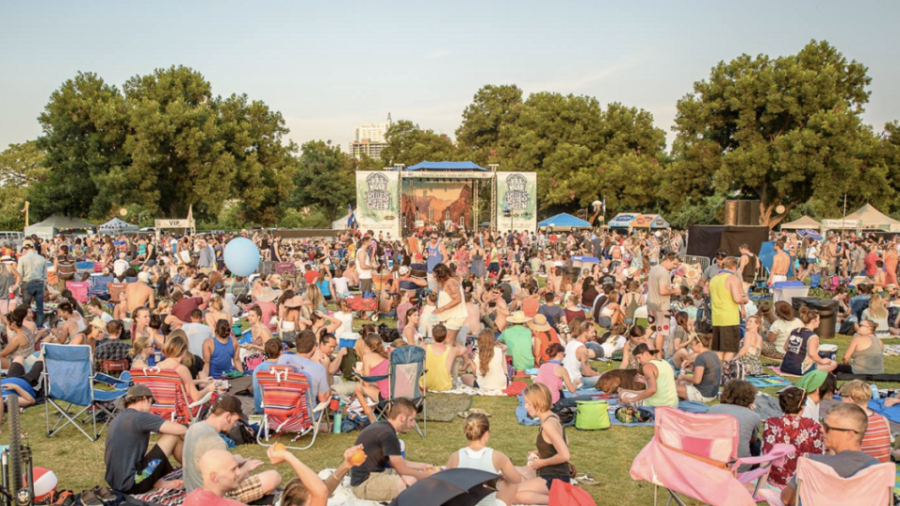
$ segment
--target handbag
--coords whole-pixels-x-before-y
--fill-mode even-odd
[[[610,428],[611,424],[609,416],[608,403],[605,401],[595,400],[590,401],[577,401],[577,414],[575,420],[575,427],[579,430],[605,430]]]

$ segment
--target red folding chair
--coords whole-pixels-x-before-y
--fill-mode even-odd
[[[307,376],[301,372],[295,372],[288,366],[274,366],[267,370],[256,374],[262,397],[263,418],[261,427],[257,434],[257,440],[260,445],[271,446],[268,442],[272,434],[278,435],[286,433],[292,433],[297,435],[291,442],[297,441],[307,434],[313,434],[309,444],[303,447],[287,446],[289,449],[304,450],[312,447],[319,431],[320,424],[329,403],[325,402],[315,405]]]
[[[203,409],[210,406],[214,400],[213,392],[209,392],[196,402],[190,403],[180,376],[174,369],[143,368],[130,370],[132,383],[146,385],[152,392],[155,401],[151,408],[150,412],[170,421],[189,426],[197,420]]]

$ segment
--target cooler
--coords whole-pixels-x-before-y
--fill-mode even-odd
[[[790,305],[795,297],[807,297],[810,289],[810,287],[805,285],[800,281],[785,281],[775,283],[771,286],[774,294],[774,302],[783,301],[788,302]]]
[[[818,353],[820,358],[834,360],[832,361],[837,361],[837,357],[838,347],[836,344],[823,344],[819,346]]]
[[[828,299],[823,299],[808,297],[794,297],[792,303],[795,313],[799,313],[800,308],[804,305],[811,309],[817,310],[820,315],[820,323],[815,332],[821,339],[830,339],[835,337],[835,330],[837,322],[837,315],[839,306],[838,302]]]

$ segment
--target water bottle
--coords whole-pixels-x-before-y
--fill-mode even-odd
[[[874,383],[870,385],[872,392],[872,398],[873,400],[877,400],[880,398],[878,389],[876,383],[875,385]]]
[[[334,413],[333,420],[333,434],[341,434],[342,418],[342,412],[339,410]]]

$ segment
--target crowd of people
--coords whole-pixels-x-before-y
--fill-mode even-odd
[[[43,364],[32,357],[42,343],[90,345],[97,370],[123,360],[131,370],[152,367],[177,371],[191,403],[213,394],[217,397],[206,418],[188,428],[150,413],[154,395],[145,386],[133,385],[125,398],[125,409],[112,421],[106,440],[106,480],[114,490],[135,494],[157,488],[186,487],[189,503],[250,503],[283,488],[283,504],[323,504],[348,472],[353,493],[364,499],[388,502],[412,484],[441,468],[406,460],[397,436],[413,428],[417,405],[398,399],[380,420],[372,406],[390,397],[387,380],[362,381],[387,374],[392,350],[407,346],[421,346],[425,354],[424,388],[438,392],[466,388],[503,392],[515,375],[531,374],[533,382],[524,392],[525,409],[541,426],[526,467],[514,467],[509,457],[488,447],[491,427],[486,417],[471,414],[463,424],[467,446],[451,455],[446,467],[473,467],[502,475],[494,503],[546,504],[553,481],[569,481],[570,448],[558,411],[575,403],[577,390],[599,387],[598,361],[622,360],[618,370],[634,374],[641,388],[618,390],[620,405],[677,407],[680,401],[720,402],[710,410],[737,417],[741,431],[740,456],[757,455],[776,442],[795,444],[799,455],[820,455],[829,449],[846,456],[837,461],[820,457],[846,476],[872,462],[850,451],[890,459],[887,423],[865,406],[870,387],[856,380],[840,388],[845,405],[818,408],[833,398],[838,373],[884,374],[883,339],[898,334],[897,240],[831,234],[820,244],[791,233],[773,234],[776,254],[768,273],[746,243],[737,257],[721,251],[696,280],[682,264],[688,237],[680,231],[629,234],[591,230],[567,233],[460,233],[448,238],[435,231],[394,238],[386,233],[348,231],[329,239],[289,239],[257,232],[152,237],[141,235],[28,237],[18,251],[11,244],[0,248],[0,311],[6,340],[0,358],[8,374],[3,389],[18,392],[22,406],[35,401]],[[224,436],[262,408],[258,374],[280,364],[307,375],[314,399],[356,398],[367,424],[331,479],[323,481],[285,450],[269,449],[270,463],[288,462],[299,478],[285,487],[276,471],[252,472],[263,463],[228,452]],[[818,311],[751,297],[759,279],[770,285],[789,277],[863,277],[836,285],[834,299],[840,306],[840,325],[850,325],[852,340],[840,362],[819,354]],[[761,357],[780,360],[781,372],[803,376],[799,385],[778,394],[783,417],[762,419],[751,409],[757,390],[741,378],[762,373]],[[232,276],[224,262],[224,245],[239,234],[256,242],[263,257],[259,272],[249,277]],[[796,457],[777,467],[768,480],[790,499]],[[74,294],[69,282],[109,279],[107,294]],[[166,482],[172,458],[184,466],[184,482]],[[580,268],[569,261],[580,254],[598,259]],[[350,456],[359,448],[367,454],[363,464],[352,466]],[[375,301],[364,310],[350,307],[357,296]],[[397,324],[378,329],[373,317],[396,318]],[[246,331],[236,334],[234,323],[243,317]],[[234,394],[252,396],[249,410]],[[94,266],[90,273],[76,267],[85,260]],[[162,435],[148,451],[150,433]],[[356,345],[337,346],[346,337]]]

